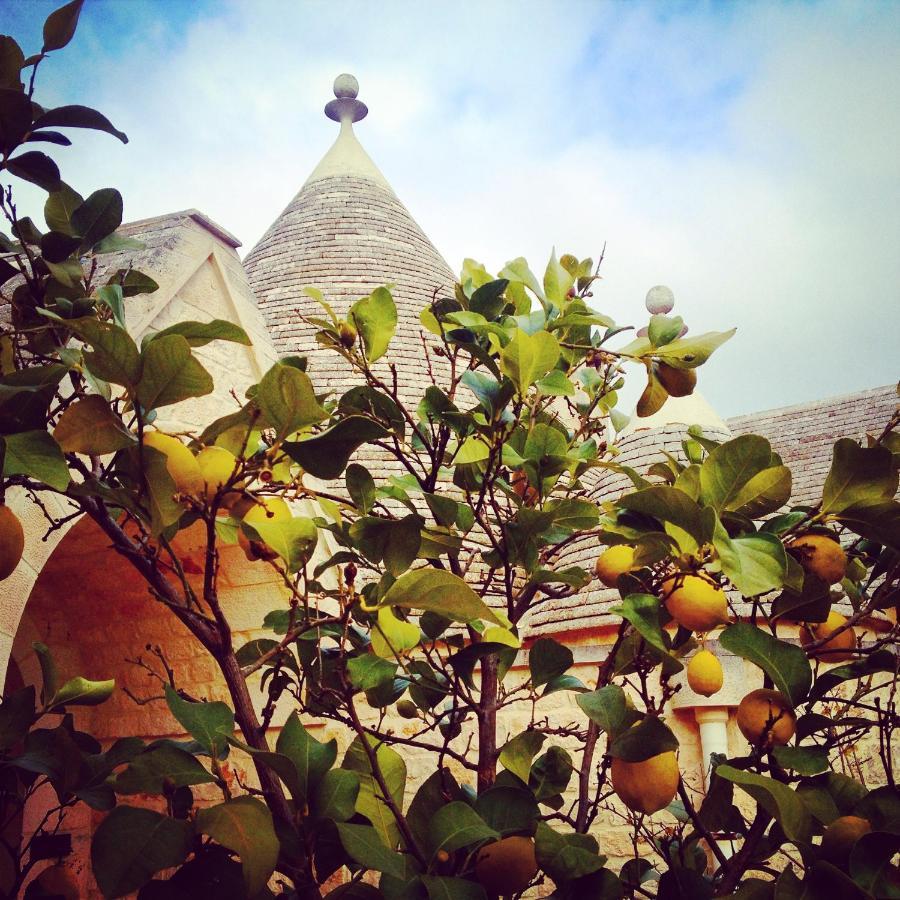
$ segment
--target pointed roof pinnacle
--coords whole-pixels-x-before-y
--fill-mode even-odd
[[[366,104],[357,99],[359,84],[353,75],[344,72],[335,79],[333,88],[335,99],[328,102],[324,108],[326,116],[333,121],[340,123],[340,132],[336,140],[308,178],[306,184],[328,177],[339,176],[357,177],[376,182],[388,190],[392,190],[389,184],[357,139],[352,124],[361,120],[369,113]]]
[[[352,74],[342,73],[335,79],[333,88],[335,99],[327,103],[324,109],[326,116],[331,120],[342,123],[348,120],[352,123],[362,120],[368,113],[367,105],[357,99],[359,88],[358,80]]]

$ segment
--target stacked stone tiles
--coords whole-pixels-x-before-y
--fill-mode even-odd
[[[793,498],[795,503],[814,501],[821,497],[821,490],[830,467],[833,442],[842,437],[860,440],[867,434],[879,435],[899,406],[895,386],[889,385],[855,393],[803,404],[762,411],[729,419],[728,424],[734,435],[754,433],[766,436],[794,473]]]
[[[388,362],[397,366],[399,395],[414,409],[428,384],[423,338],[428,339],[418,320],[421,311],[435,295],[452,295],[455,276],[392,190],[379,180],[350,173],[323,177],[307,183],[246,257],[244,264],[252,290],[265,317],[278,353],[307,355],[316,390],[326,388],[339,394],[356,383],[343,361],[332,350],[316,345],[315,328],[301,321],[303,316],[324,316],[321,306],[302,292],[308,286],[321,290],[338,315],[345,316],[351,304],[381,285],[390,286],[398,311],[398,327],[389,352],[376,371],[384,378]],[[435,371],[443,371],[441,358],[430,357]]]

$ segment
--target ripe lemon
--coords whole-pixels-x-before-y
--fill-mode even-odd
[[[839,542],[826,535],[813,533],[801,536],[791,543],[788,548],[805,570],[813,574],[828,584],[833,584],[841,581],[846,573],[847,557]]]
[[[477,880],[489,895],[500,895],[504,896],[518,893],[524,890],[535,876],[538,870],[533,839],[522,836],[511,836],[486,845],[478,853],[475,869],[475,875]]]
[[[671,397],[682,397],[690,395],[693,391],[697,382],[697,374],[695,369],[679,369],[660,363],[656,370],[656,377]]]
[[[259,503],[253,505],[244,515],[243,520],[251,525],[262,523],[282,521],[291,518],[292,514],[289,505],[280,497],[259,498]],[[250,539],[242,531],[238,531],[238,541],[248,560],[267,559],[272,559],[277,556],[264,542]]]
[[[634,549],[627,545],[615,545],[604,551],[597,559],[595,565],[595,575],[605,586],[613,588],[617,586],[619,576],[634,569]]]
[[[170,435],[157,431],[148,431],[143,434],[143,444],[164,454],[166,458],[166,466],[169,473],[175,483],[176,489],[179,493],[198,496],[204,491],[204,482],[196,459],[189,449],[176,438]]]
[[[719,691],[723,685],[724,675],[721,663],[717,657],[710,650],[702,649],[692,657],[687,667],[687,680],[690,687],[694,692],[707,697],[711,696]]]
[[[675,751],[667,751],[643,761],[631,762],[614,757],[611,766],[611,779],[613,789],[624,804],[634,811],[650,814],[665,808],[673,800],[678,788],[680,777]]]
[[[236,457],[227,449],[216,446],[211,446],[205,448],[198,453],[196,461],[205,484],[205,493],[207,500],[211,501],[219,490],[228,482],[235,470],[237,463]]]
[[[520,469],[513,472],[510,480],[510,484],[515,494],[522,500],[524,505],[530,507],[536,505],[540,498],[539,490],[528,483],[527,473]]]
[[[821,844],[821,851],[824,858],[835,865],[845,868],[854,845],[863,836],[872,830],[871,824],[867,819],[852,815],[840,816],[826,827]]]
[[[787,744],[794,735],[796,728],[796,716],[788,698],[778,691],[769,689],[757,689],[746,695],[739,704],[736,715],[737,724],[744,737],[754,746],[761,745],[768,747]]]
[[[854,659],[856,654],[848,651],[856,648],[856,635],[854,630],[851,626],[814,650],[811,655],[822,662],[831,663],[842,662]],[[824,623],[807,623],[800,633],[801,644],[805,646],[813,642],[827,638],[835,631],[846,623],[847,618],[832,609]]]
[[[728,611],[725,594],[712,580],[704,576],[693,575],[672,576],[663,582],[662,587],[667,609],[679,625],[694,631],[705,632],[728,621]]]
[[[21,524],[11,509],[4,504],[0,504],[0,580],[8,578],[13,572],[22,558],[24,547],[24,532]]]

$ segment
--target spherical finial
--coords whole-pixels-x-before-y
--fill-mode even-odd
[[[342,73],[335,79],[333,89],[335,98],[327,103],[325,107],[325,115],[332,120],[343,124],[358,122],[368,114],[368,108],[364,103],[357,99],[359,84],[357,80],[352,74]]]
[[[343,98],[356,99],[359,92],[359,84],[357,79],[352,74],[346,73],[342,73],[335,78],[333,89],[335,97],[340,99]]]
[[[652,314],[668,314],[674,308],[674,295],[670,288],[664,285],[658,285],[651,288],[647,293],[645,303],[647,310]]]

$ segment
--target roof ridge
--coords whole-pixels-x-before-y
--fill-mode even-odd
[[[844,394],[840,394],[794,404],[758,410],[729,417],[724,421],[728,423],[754,418],[769,414],[780,414],[802,410],[811,410],[838,402],[896,391],[896,386],[892,384],[887,384]]]

